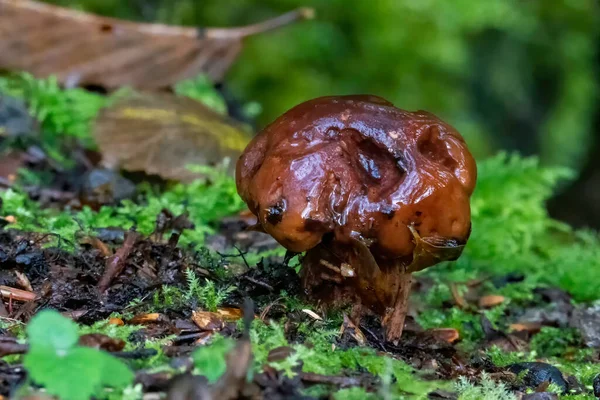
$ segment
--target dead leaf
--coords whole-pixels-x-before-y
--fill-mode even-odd
[[[103,165],[109,168],[119,167],[127,171],[140,172],[180,181],[189,181],[199,178],[201,174],[189,170],[189,165],[216,165],[222,162],[225,157],[230,159],[230,172],[235,166],[235,162],[251,139],[251,134],[243,130],[242,126],[230,119],[217,113],[201,103],[189,98],[166,93],[136,93],[117,101],[110,107],[101,111],[95,123],[94,135],[103,156]]]
[[[34,292],[34,290],[27,276],[23,273],[17,270],[14,270],[17,282],[23,289],[30,292]]]
[[[217,331],[222,329],[224,325],[223,319],[221,317],[218,313],[206,311],[194,311],[192,314],[192,320],[200,329],[208,331]]]
[[[117,338],[113,338],[103,334],[95,333],[81,335],[78,343],[83,346],[104,350],[110,352],[116,352],[120,351],[125,347],[126,343],[125,341]]]
[[[479,300],[478,304],[480,308],[492,308],[501,304],[506,300],[504,296],[498,295],[485,295],[487,296],[482,296]]]
[[[426,333],[437,340],[441,342],[452,343],[456,342],[460,337],[459,333],[456,329],[452,328],[437,328],[431,329],[426,331]]]
[[[146,313],[144,314],[137,315],[128,321],[131,325],[141,324],[142,325],[146,324],[153,323],[163,322],[167,320],[167,317],[162,314],[158,313]]]
[[[276,348],[275,348],[270,351],[267,356],[267,362],[276,362],[283,361],[293,354],[295,351],[292,347],[286,346],[281,346]]]
[[[299,9],[264,22],[240,28],[208,28],[202,29],[135,22],[99,16],[30,0],[0,0],[0,69],[26,71],[38,77],[56,76],[61,83],[71,85],[93,85],[110,89],[126,86],[147,89],[167,88],[179,81],[204,73],[214,81],[220,81],[241,50],[244,38],[289,24],[297,20],[310,18],[314,15],[311,9]]]
[[[213,337],[215,332],[211,331],[204,331],[206,332],[201,332],[198,338],[194,341],[194,345],[197,346],[202,346],[208,344]]]
[[[525,331],[532,334],[540,332],[542,325],[541,323],[537,322],[521,322],[517,323],[514,323],[509,326],[509,330],[513,332],[520,332]]]
[[[237,308],[229,307],[221,307],[223,308],[218,308],[216,312],[223,320],[228,321],[236,321],[242,318],[243,314],[241,309]]]
[[[122,326],[124,325],[124,321],[120,318],[110,318],[108,322],[108,323],[113,325]]]
[[[323,321],[322,317],[321,317],[313,311],[308,309],[302,309],[301,311],[308,315],[315,320],[319,321]]]
[[[344,334],[344,333],[348,333],[357,342],[359,346],[365,346],[367,342],[366,338],[362,332],[346,314],[343,314],[343,323],[340,329],[340,336]]]

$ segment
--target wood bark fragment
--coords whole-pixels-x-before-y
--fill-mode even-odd
[[[408,309],[408,298],[411,291],[412,281],[412,274],[408,273],[401,273],[400,276],[398,293],[396,299],[396,301],[389,317],[384,319],[386,334],[386,341],[394,343],[392,344],[397,345],[402,334],[405,320]]]

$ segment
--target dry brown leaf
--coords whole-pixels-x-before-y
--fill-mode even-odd
[[[167,320],[166,316],[162,314],[158,313],[147,313],[143,314],[137,315],[130,320],[128,322],[133,325],[139,324],[143,324],[163,322]]]
[[[214,312],[204,311],[199,311],[192,312],[192,320],[201,330],[212,331],[217,331],[222,329],[224,325],[223,320],[220,315]]]
[[[243,314],[241,309],[237,308],[229,307],[221,307],[223,308],[218,308],[216,312],[223,320],[228,321],[236,321],[242,318]]]
[[[319,321],[323,321],[323,318],[313,311],[308,309],[302,309],[301,311],[308,315],[315,320]]]
[[[192,99],[165,93],[136,93],[118,101],[110,107],[101,111],[95,123],[94,133],[96,141],[103,155],[103,164],[109,168],[119,167],[132,172],[140,172],[180,181],[190,181],[201,176],[189,170],[189,165],[217,165],[225,158],[231,158],[231,168],[251,138],[251,134],[243,130],[241,126],[232,120],[215,112],[201,103]]]
[[[487,295],[480,298],[478,303],[480,308],[491,308],[497,306],[501,304],[506,300],[504,296],[498,295]]]
[[[367,340],[362,332],[346,314],[343,314],[343,322],[340,328],[340,336],[347,332],[351,337],[355,339],[359,346],[364,346],[367,344]]]
[[[126,343],[123,339],[113,338],[104,334],[98,333],[91,333],[80,336],[78,344],[80,345],[93,348],[100,349],[110,352],[117,352],[123,350],[126,344]]]
[[[203,29],[134,22],[99,16],[30,0],[0,0],[0,69],[26,71],[38,77],[57,76],[60,82],[70,85],[95,85],[111,89],[124,86],[147,89],[166,88],[181,80],[205,73],[214,81],[220,80],[236,58],[242,47],[242,41],[246,37],[280,27],[300,19],[312,18],[312,9],[299,9],[261,23],[239,28],[207,28]]]
[[[122,326],[124,325],[124,321],[120,318],[110,318],[108,322],[109,324],[113,325]]]
[[[520,332],[525,331],[532,334],[540,332],[541,328],[542,328],[542,324],[538,322],[517,322],[519,323],[514,323],[509,326],[509,330],[512,332]]]
[[[435,328],[427,331],[427,333],[436,339],[442,342],[453,343],[457,341],[460,337],[459,333],[456,329],[452,328]]]
[[[267,362],[278,362],[283,361],[293,354],[295,351],[292,347],[286,346],[281,346],[271,350],[268,354],[267,358]]]

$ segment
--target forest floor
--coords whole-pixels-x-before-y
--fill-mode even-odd
[[[97,165],[101,154],[93,147],[89,125],[97,113],[95,95],[78,90],[62,91],[47,81],[20,78],[13,82],[0,80],[0,210],[0,354],[0,395],[5,396],[57,396],[68,399],[94,397],[115,399],[188,398],[224,399],[247,398],[284,399],[551,399],[563,396],[573,399],[593,399],[600,395],[600,311],[595,283],[600,275],[600,244],[596,233],[577,231],[549,218],[543,205],[557,183],[571,174],[563,169],[540,167],[536,160],[502,154],[479,163],[479,181],[473,200],[473,235],[461,259],[416,274],[405,331],[398,345],[385,342],[379,320],[367,317],[357,327],[348,316],[349,310],[327,310],[304,297],[299,278],[300,257],[286,257],[286,252],[267,234],[246,230],[253,222],[236,193],[235,183],[226,171],[209,170],[208,178],[185,184],[105,170]]]

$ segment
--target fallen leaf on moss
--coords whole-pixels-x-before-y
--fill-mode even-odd
[[[188,181],[196,179],[203,174],[189,170],[189,165],[214,166],[229,158],[232,172],[235,162],[252,137],[242,126],[226,116],[221,115],[199,102],[190,98],[164,93],[135,93],[116,101],[112,106],[101,111],[95,123],[95,137],[103,156],[103,164],[110,168],[119,167],[126,170],[160,176],[165,179]]]
[[[219,314],[213,312],[205,311],[194,311],[192,314],[192,320],[200,329],[208,331],[215,331],[219,330],[223,328],[224,324],[223,320]]]

